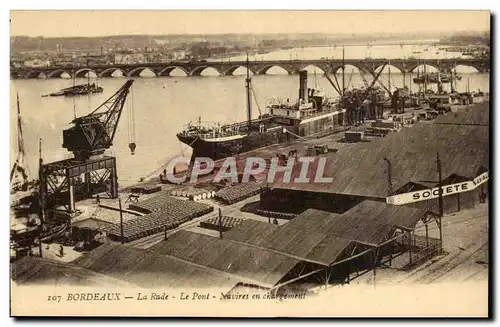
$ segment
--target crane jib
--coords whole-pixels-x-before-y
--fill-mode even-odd
[[[88,115],[73,119],[74,127],[63,131],[63,147],[74,153],[76,159],[85,160],[94,155],[102,154],[107,149],[111,147],[123,109],[126,99],[133,81],[129,79],[126,83],[96,109]],[[97,112],[103,109],[106,111]]]

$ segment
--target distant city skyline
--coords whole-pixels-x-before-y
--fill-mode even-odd
[[[490,30],[490,11],[484,11],[239,11],[128,11],[11,11],[11,36],[76,37],[93,37],[119,35],[217,34],[262,34],[287,33],[292,34],[307,33],[351,34],[386,33],[410,34],[419,33],[477,32]]]

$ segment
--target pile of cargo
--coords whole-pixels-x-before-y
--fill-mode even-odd
[[[371,124],[371,127],[368,127],[365,132],[365,135],[370,136],[385,136],[390,133],[399,131],[401,129],[401,125],[399,122],[393,121],[389,121],[377,120]]]
[[[215,198],[219,201],[226,204],[232,204],[243,200],[257,194],[261,193],[261,187],[259,183],[253,182],[243,183],[221,189],[221,190],[215,193]]]
[[[243,219],[233,217],[229,216],[224,216],[220,217],[214,217],[200,223],[200,227],[213,230],[220,231],[227,231],[241,224],[243,220]]]
[[[161,197],[154,197],[136,204],[130,204],[131,209],[142,211],[149,210],[150,214],[128,221],[123,224],[124,241],[127,242],[147,236],[176,228],[180,225],[197,217],[204,215],[213,211],[213,207],[203,204],[190,201],[176,199],[171,197],[163,196]],[[112,240],[119,241],[121,237],[120,225],[116,225],[105,231]]]
[[[183,188],[175,189],[171,191],[171,195],[181,197],[189,198],[190,200],[197,201],[213,198],[214,197],[216,192],[208,190],[196,188],[188,187]]]

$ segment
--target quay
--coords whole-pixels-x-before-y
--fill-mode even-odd
[[[11,79],[24,79],[37,78],[42,75],[48,78],[59,78],[65,73],[72,77],[85,77],[87,73],[92,72],[101,78],[106,77],[111,77],[114,72],[120,70],[125,77],[138,77],[144,69],[149,69],[157,76],[169,76],[174,69],[180,69],[188,76],[199,76],[207,68],[215,69],[221,76],[231,76],[238,67],[247,67],[246,61],[175,61],[167,63],[114,64],[110,65],[96,65],[72,67],[59,67],[55,66],[43,67],[11,67]],[[296,74],[308,66],[313,65],[325,72],[337,72],[345,65],[351,65],[364,72],[373,71],[387,63],[405,73],[409,73],[413,71],[420,65],[424,64],[438,68],[443,71],[450,71],[458,65],[470,66],[481,72],[489,72],[491,64],[489,58],[479,59],[390,59],[344,59],[290,60],[276,60],[250,61],[247,68],[255,75],[264,75],[271,67],[281,67],[290,74]]]

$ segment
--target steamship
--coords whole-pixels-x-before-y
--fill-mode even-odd
[[[247,121],[231,124],[222,125],[217,123],[202,122],[200,117],[197,122],[188,124],[177,136],[180,141],[193,149],[191,161],[198,157],[207,157],[216,160],[232,156],[271,145],[313,135],[341,130],[345,124],[345,109],[341,109],[337,101],[326,97],[322,91],[308,88],[308,78],[306,69],[299,72],[299,99],[295,102],[290,102],[273,104],[266,107],[266,113],[259,115],[258,119],[252,119],[251,108],[251,79],[247,70],[246,82],[247,108]]]

